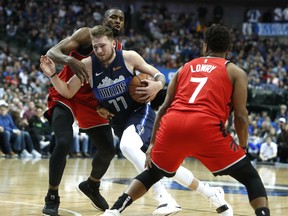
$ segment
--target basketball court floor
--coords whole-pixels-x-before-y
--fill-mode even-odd
[[[7,216],[35,216],[42,215],[41,211],[43,207],[48,185],[48,171],[49,159],[8,159],[0,158],[0,215]],[[60,189],[61,204],[59,212],[61,216],[97,216],[102,213],[94,208],[87,197],[78,192],[77,186],[81,181],[86,180],[90,173],[92,159],[86,159],[78,158],[76,159],[68,159],[66,169],[62,181]],[[193,171],[194,175],[203,182],[208,183],[212,186],[221,186],[224,190],[226,199],[234,209],[234,216],[244,216],[255,215],[249,204],[245,188],[229,176],[215,177],[200,163],[196,160],[192,159],[187,159],[182,165]],[[277,216],[288,215],[288,166],[283,164],[269,165],[255,165],[266,187],[270,203],[271,215]],[[111,206],[123,192],[131,181],[137,174],[135,169],[128,160],[114,158],[108,171],[103,178],[101,186],[101,192]],[[168,191],[177,201],[181,205],[182,209],[176,216],[208,216],[217,215],[215,209],[211,208],[207,200],[199,194],[189,191],[171,179],[163,179],[163,181]],[[143,197],[136,201],[121,214],[127,216],[150,216],[157,207],[157,203],[152,190]]]

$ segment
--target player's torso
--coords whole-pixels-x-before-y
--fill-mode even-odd
[[[206,57],[202,57],[193,60],[185,64],[178,76],[175,99],[172,105],[172,109],[195,112],[201,112],[215,117],[225,122],[230,112],[231,106],[232,85],[227,72],[226,66],[227,60],[222,58]]]
[[[115,115],[113,119],[114,123],[123,122],[126,120],[133,111],[141,106],[137,103],[133,101],[129,93],[129,84],[131,80],[134,75],[126,68],[122,53],[122,51],[117,51],[116,56],[112,63],[105,69],[98,60],[94,54],[92,57],[92,84],[93,92],[97,100],[106,108]]]

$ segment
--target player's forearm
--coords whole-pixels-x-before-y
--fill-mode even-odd
[[[236,115],[234,121],[235,128],[239,141],[239,145],[242,147],[247,147],[248,141],[248,117],[245,115]]]
[[[46,55],[50,57],[55,63],[65,65],[67,64],[68,66],[71,61],[71,58],[74,58],[70,56],[63,53],[60,49],[56,47],[51,47],[53,48],[49,49]]]
[[[68,85],[65,81],[61,80],[57,75],[50,78],[51,82],[56,90],[57,90],[58,93],[64,97],[70,99],[68,98],[72,98],[74,94],[69,90]]]

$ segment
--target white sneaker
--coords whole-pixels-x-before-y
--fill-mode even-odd
[[[106,209],[104,213],[99,216],[120,216],[120,212],[118,210],[114,209],[115,210]]]
[[[34,157],[35,158],[41,158],[42,156],[39,152],[34,149],[33,149],[31,153]]]
[[[33,158],[33,155],[29,153],[25,148],[23,151],[22,149],[21,155],[20,153],[21,158]]]
[[[42,149],[49,145],[50,143],[50,141],[40,141],[40,148]]]
[[[156,199],[161,202],[159,202],[159,206],[157,208],[153,213],[153,216],[163,216],[174,215],[178,213],[178,212],[182,210],[180,206],[178,204],[175,199],[172,198],[170,194],[168,194],[168,197],[163,198],[160,194],[160,198],[155,197],[157,198]],[[164,200],[162,199],[164,198]],[[160,201],[161,200],[163,201]]]
[[[233,210],[231,206],[225,201],[224,196],[224,190],[220,187],[211,187],[214,191],[215,192],[214,196],[210,197],[208,200],[212,206],[216,208],[216,210],[220,216],[233,216]]]

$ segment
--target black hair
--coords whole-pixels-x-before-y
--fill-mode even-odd
[[[229,49],[231,41],[231,38],[229,29],[222,25],[217,24],[213,24],[213,25],[207,28],[204,35],[204,42],[207,43],[207,49],[213,52],[225,52]]]
[[[105,11],[103,18],[105,19],[109,16],[111,15],[112,11],[116,10],[121,11],[124,15],[124,12],[119,8],[118,8],[114,7],[116,8],[111,8]]]

